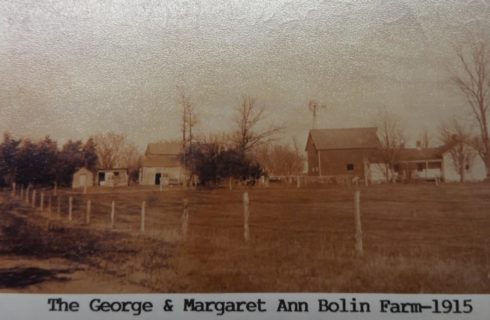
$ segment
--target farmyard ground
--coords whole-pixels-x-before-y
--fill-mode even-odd
[[[354,188],[339,186],[309,186],[299,189],[291,187],[249,188],[250,203],[250,242],[243,240],[243,189],[196,190],[110,189],[93,189],[86,195],[65,193],[61,198],[61,215],[56,214],[55,197],[51,215],[34,209],[18,199],[5,194],[1,203],[0,290],[7,292],[371,292],[402,293],[490,293],[490,184],[413,184],[409,185],[378,185],[361,188],[361,204],[364,256],[359,258],[354,251]],[[182,201],[186,197],[190,202],[189,234],[185,240],[181,237]],[[147,201],[145,234],[139,233],[141,201]],[[73,221],[67,222],[67,198],[70,194],[74,198]],[[93,201],[90,225],[85,224],[86,199]],[[114,229],[109,229],[111,204],[115,200],[116,214]],[[45,191],[46,200],[50,191]]]

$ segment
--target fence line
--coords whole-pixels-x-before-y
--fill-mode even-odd
[[[49,218],[51,216],[54,197],[56,197],[56,211],[59,217],[62,211],[63,205],[63,193],[60,194],[56,189],[57,196],[54,192],[44,189],[37,190],[29,186],[24,189],[23,185],[17,186],[13,183],[11,193],[22,200],[26,199],[29,205],[43,213],[47,210]],[[68,212],[67,219],[71,224],[74,219],[74,213],[79,218],[75,219],[80,223],[84,220],[86,225],[90,225],[95,204],[96,209],[100,210],[109,207],[104,201],[94,201],[83,194],[78,196],[69,195],[66,203]],[[139,230],[142,234],[146,232],[147,208],[148,210],[147,201],[143,200],[140,206],[134,204],[134,202],[122,202],[118,207],[124,214],[121,220],[121,225],[129,223],[132,224],[139,217]],[[354,191],[354,198],[355,238],[355,251],[359,256],[363,256],[363,238],[360,205],[360,191]],[[242,199],[243,209],[243,238],[245,242],[250,242],[250,199],[248,191],[244,191]],[[182,203],[181,230],[181,238],[185,240],[188,236],[189,228],[189,198],[184,198]],[[116,220],[116,200],[112,200],[110,204],[110,229],[114,229]],[[296,187],[300,188],[302,184],[300,176],[296,176]],[[175,206],[175,199],[163,204],[171,207]],[[205,207],[208,203],[198,198],[202,203]],[[169,224],[174,227],[179,224]],[[82,218],[85,210],[85,219]],[[164,225],[170,225],[166,222],[163,222]],[[259,203],[265,201],[259,199]],[[17,196],[17,190],[19,190],[19,194]],[[137,210],[134,208],[138,206]]]

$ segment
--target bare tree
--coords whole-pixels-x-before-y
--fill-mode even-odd
[[[377,133],[380,143],[380,155],[383,166],[383,172],[387,181],[393,182],[395,177],[395,166],[399,161],[399,156],[400,152],[405,146],[406,138],[403,127],[399,118],[393,114],[390,113],[386,112],[381,113],[375,121],[378,129]]]
[[[189,96],[188,96],[183,88],[178,86],[177,88],[179,92],[179,103],[182,109],[182,123],[181,127],[182,131],[182,136],[183,150],[194,141],[193,129],[197,123],[197,119],[195,115],[194,108],[192,104]]]
[[[261,129],[260,126],[261,122],[265,119],[265,110],[264,106],[259,106],[255,98],[248,96],[243,96],[240,104],[236,110],[235,119],[236,129],[233,135],[233,140],[238,150],[244,153],[250,151],[255,147],[264,143],[270,142],[272,138],[282,130],[281,127],[272,125]]]
[[[474,160],[477,155],[477,153],[472,145],[474,140],[469,129],[455,119],[451,121],[441,124],[439,131],[440,139],[447,149],[450,155],[454,168],[458,173],[460,177],[460,182],[464,182],[467,169],[472,166]]]
[[[465,96],[467,101],[478,124],[480,133],[480,141],[477,145],[481,156],[485,163],[487,174],[487,179],[490,178],[490,139],[488,127],[488,115],[490,104],[490,60],[487,52],[485,43],[480,42],[466,50],[462,48],[457,50],[457,55],[461,68],[460,72],[453,75],[453,80],[457,86]]]
[[[109,132],[104,134],[97,134],[92,137],[95,143],[95,147],[98,159],[98,168],[107,169],[119,167],[131,167],[136,165],[140,156],[139,152],[133,144],[127,141],[126,135],[113,132]]]
[[[188,150],[192,153],[192,144],[194,140],[193,129],[197,122],[196,117],[194,113],[194,109],[189,97],[186,93],[183,87],[177,86],[179,93],[179,103],[182,109],[182,122],[181,126],[182,134],[182,144],[183,156],[182,160],[185,167],[187,167],[187,162]],[[191,183],[189,182],[192,181],[193,177],[191,174],[185,184]]]
[[[256,156],[257,160],[266,171],[268,174],[277,175],[283,175],[288,176],[301,174],[304,167],[304,157],[296,150],[287,145],[270,144],[266,145],[264,144],[257,149]]]

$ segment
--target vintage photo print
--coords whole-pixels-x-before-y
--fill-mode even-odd
[[[490,5],[489,1],[317,0],[284,1],[150,0],[30,1],[0,0],[0,293],[307,293],[424,293],[488,294],[490,290],[490,123]]]

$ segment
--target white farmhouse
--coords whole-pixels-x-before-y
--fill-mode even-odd
[[[471,182],[477,182],[482,181],[486,179],[486,169],[485,164],[482,158],[478,155],[477,151],[473,149],[475,156],[469,163],[465,165],[464,181]],[[454,162],[449,149],[447,151],[443,153],[443,161],[444,165],[442,174],[445,182],[460,182],[460,174],[457,166]],[[465,146],[468,148],[474,148],[469,146]]]
[[[460,174],[456,164],[455,164],[451,155],[451,148],[444,146],[436,148],[407,148],[400,150],[398,157],[398,161],[395,165],[392,175],[389,179],[403,180],[438,180],[446,182],[460,182]],[[479,156],[475,156],[470,163],[465,165],[464,182],[477,182],[485,180],[486,176],[486,169],[483,161]],[[377,161],[369,163],[369,177],[372,182],[381,182],[386,181],[386,165]]]

